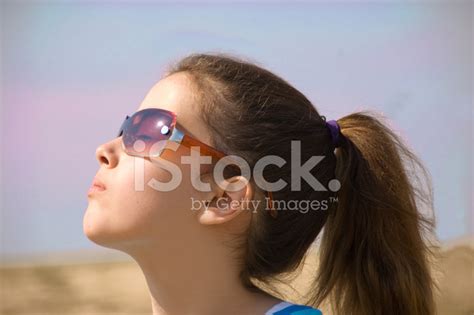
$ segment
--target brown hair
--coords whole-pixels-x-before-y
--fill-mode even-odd
[[[278,211],[275,219],[268,210],[255,212],[241,246],[243,250],[241,280],[249,288],[255,288],[252,278],[267,284],[278,275],[296,270],[302,263],[310,246],[324,227],[320,248],[320,264],[311,293],[306,304],[318,305],[327,300],[337,314],[434,314],[433,283],[430,272],[429,259],[431,252],[425,232],[433,232],[433,218],[422,215],[423,205],[432,210],[432,191],[429,174],[420,161],[391,129],[373,112],[365,111],[354,113],[337,120],[343,135],[341,146],[335,150],[325,120],[307,98],[283,79],[256,64],[227,54],[192,54],[177,62],[166,75],[183,72],[190,76],[196,87],[197,98],[202,106],[201,114],[213,137],[211,145],[224,152],[241,156],[252,166],[263,156],[274,155],[282,157],[287,163],[280,167],[271,164],[265,168],[264,176],[270,183],[282,179],[288,183],[284,189],[273,192],[273,200],[329,200],[328,209],[303,213],[296,211]],[[303,180],[299,190],[291,189],[291,140],[299,140],[301,144],[301,164],[316,155],[325,157],[310,172],[325,188],[334,177],[342,186],[337,192],[329,190],[316,190]]]

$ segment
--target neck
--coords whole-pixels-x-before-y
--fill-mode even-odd
[[[261,290],[255,292],[247,289],[242,285],[239,279],[239,269],[232,255],[220,248],[199,248],[199,244],[193,244],[185,249],[167,248],[163,250],[146,250],[147,255],[132,255],[139,265],[145,277],[148,286],[152,304],[153,315],[178,315],[249,314],[263,314],[274,305],[282,301]]]

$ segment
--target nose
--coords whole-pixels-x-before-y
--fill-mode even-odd
[[[96,158],[98,161],[100,166],[104,166],[108,168],[114,168],[118,164],[120,151],[120,145],[121,137],[112,140],[97,147],[96,152]]]

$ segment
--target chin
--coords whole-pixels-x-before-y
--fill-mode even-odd
[[[94,210],[89,207],[86,211],[83,218],[83,232],[86,237],[91,241],[98,245],[106,247],[110,247],[108,244],[110,243],[111,237],[110,233],[107,230],[104,223]]]
[[[111,225],[115,220],[109,220],[101,213],[88,208],[83,218],[83,233],[88,239],[99,246],[122,251],[126,251],[126,247],[125,244],[129,243],[134,237],[135,230],[130,225],[121,225],[116,222],[115,223],[119,225]]]
[[[97,244],[102,245],[101,238],[101,233],[100,229],[91,218],[91,213],[88,209],[84,215],[83,222],[83,232],[86,237],[91,241]]]

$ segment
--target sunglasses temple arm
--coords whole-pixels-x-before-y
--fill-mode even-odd
[[[200,147],[200,153],[203,155],[211,156],[217,159],[217,160],[226,156],[227,155],[211,147],[200,141],[189,136],[184,134],[175,127],[173,134],[169,139],[177,142],[190,148],[194,146]],[[268,198],[267,201],[267,209],[271,209],[271,215],[274,217],[278,216],[274,208],[273,210],[273,195],[271,191],[267,191]]]
[[[219,159],[224,158],[226,155],[223,153],[218,151],[202,142],[187,135],[184,135],[180,143],[190,148],[193,147],[199,147],[201,155],[210,156],[215,157],[213,158]]]

